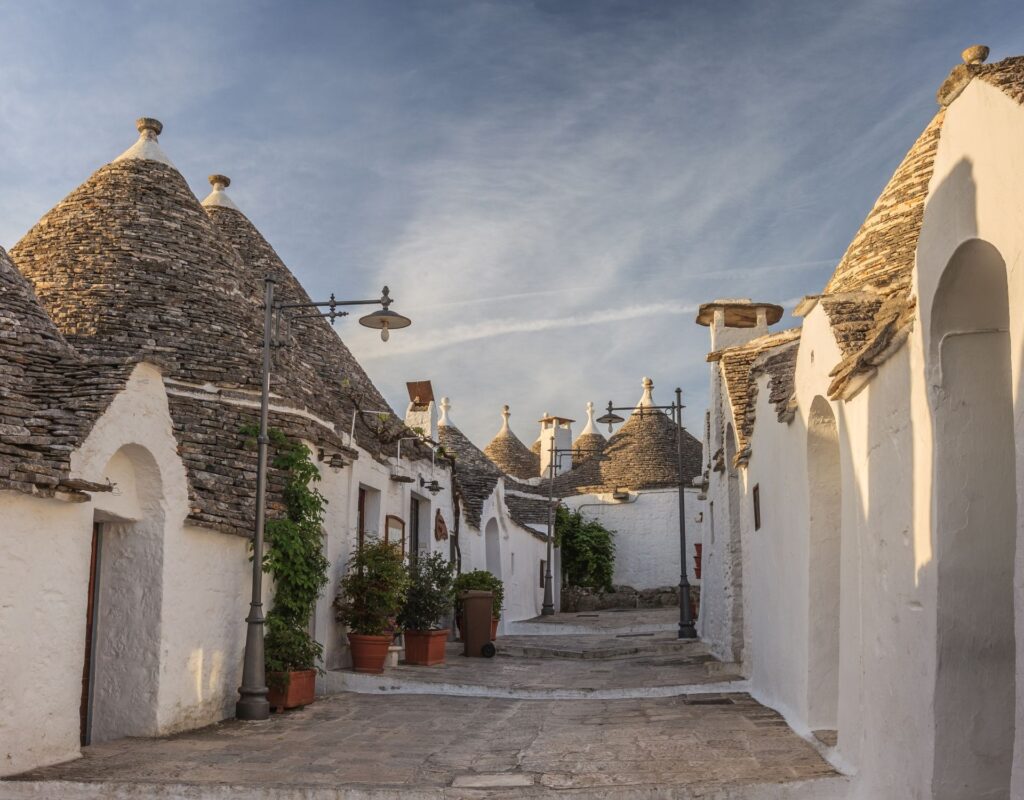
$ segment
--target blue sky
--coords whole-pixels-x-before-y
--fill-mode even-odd
[[[405,409],[405,380],[432,379],[437,393],[451,396],[453,420],[483,446],[500,425],[500,405],[511,404],[513,429],[529,444],[537,435],[536,419],[545,411],[581,419],[586,401],[631,403],[639,398],[641,376],[652,376],[658,401],[679,383],[689,397],[686,421],[699,435],[706,396],[706,330],[692,324],[696,305],[711,298],[745,296],[785,303],[819,291],[893,169],[935,110],[934,93],[967,44],[988,43],[993,59],[1024,53],[1024,13],[1017,2],[886,2],[871,0],[733,3],[557,0],[469,2],[57,2],[0,3],[0,244],[8,247],[72,188],[135,141],[134,118],[153,115],[165,123],[161,144],[201,198],[211,171],[232,176],[230,193],[314,295],[372,296],[385,281],[414,326],[385,344],[349,321],[339,331],[398,411]]]

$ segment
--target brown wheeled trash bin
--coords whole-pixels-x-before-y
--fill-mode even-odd
[[[490,638],[493,593],[488,591],[470,590],[458,594],[462,605],[462,634],[464,642],[464,655],[474,657],[491,657],[495,655],[495,648]]]

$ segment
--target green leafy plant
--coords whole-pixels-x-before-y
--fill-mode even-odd
[[[361,635],[385,635],[394,631],[397,618],[405,601],[409,580],[400,549],[395,545],[379,540],[366,541],[350,560],[346,572],[341,580],[339,596],[336,601],[336,618],[354,633]]]
[[[268,545],[262,561],[262,569],[274,578],[274,605],[266,616],[265,643],[265,666],[268,673],[286,673],[293,670],[315,669],[323,651],[322,645],[309,634],[309,622],[319,595],[328,581],[329,560],[323,554],[323,517],[327,499],[315,488],[321,477],[307,446],[272,428],[268,433],[274,451],[271,464],[283,475],[284,518],[267,520],[265,531]],[[257,432],[253,427],[242,430],[251,437]]]
[[[404,629],[416,631],[425,631],[437,628],[442,617],[451,610],[454,598],[454,584],[455,578],[452,564],[443,557],[440,552],[411,559],[408,567],[409,585],[405,602],[398,620]]]
[[[454,588],[456,594],[466,591],[475,590],[489,591],[493,592],[492,607],[492,615],[496,618],[500,618],[503,605],[504,591],[503,582],[487,570],[475,570],[458,575],[456,579]],[[461,614],[461,605],[460,603],[459,611]]]
[[[579,511],[572,511],[562,505],[556,509],[555,530],[556,543],[560,546],[562,574],[566,586],[601,591],[611,591],[614,566],[615,547],[612,532],[595,520],[588,520]]]

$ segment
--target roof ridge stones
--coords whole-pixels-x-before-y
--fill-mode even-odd
[[[97,491],[105,487],[70,478],[70,454],[84,439],[115,394],[125,385],[131,365],[121,361],[100,375],[71,348],[43,309],[27,279],[18,272],[4,250],[0,248],[0,428],[0,488],[47,496],[62,492],[76,499],[84,499],[83,490]]]

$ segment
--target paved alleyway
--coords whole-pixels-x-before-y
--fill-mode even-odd
[[[844,784],[812,746],[791,732],[782,718],[741,691],[712,691],[743,686],[727,668],[718,669],[698,643],[680,643],[663,634],[643,638],[647,645],[619,657],[580,657],[607,648],[616,628],[577,637],[509,637],[502,643],[512,654],[526,647],[532,655],[467,660],[450,649],[450,665],[437,668],[400,667],[360,689],[319,699],[312,707],[274,716],[267,723],[227,723],[168,738],[123,740],[88,748],[81,760],[24,775],[17,781],[0,783],[0,798],[264,798],[278,800],[353,798],[529,798],[538,797],[649,798],[841,798]],[[543,700],[488,696],[453,696],[445,687],[506,691],[603,689],[612,693],[660,686],[674,687],[672,696]],[[408,681],[434,685],[430,693],[385,695]]]

